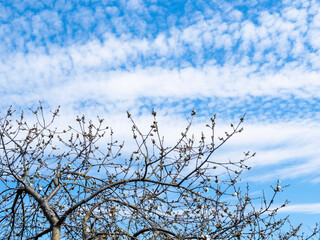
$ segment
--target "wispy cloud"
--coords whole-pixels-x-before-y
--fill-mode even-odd
[[[284,208],[281,209],[280,212],[287,213],[299,213],[316,214],[320,214],[320,203],[314,203],[312,204],[299,204],[289,205]]]

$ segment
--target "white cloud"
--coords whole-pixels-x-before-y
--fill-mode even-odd
[[[320,40],[320,29],[313,29],[308,32],[310,33],[308,33],[311,45],[314,49],[318,50],[320,47],[319,38]]]
[[[312,203],[308,204],[299,204],[289,205],[284,208],[280,209],[280,211],[278,212],[287,213],[299,213],[316,214],[320,214],[320,203]]]
[[[67,105],[80,100],[95,99],[101,102],[116,100],[137,99],[141,97],[146,97],[150,98],[159,97],[184,98],[207,97],[244,97],[248,95],[257,96],[283,97],[287,94],[293,94],[299,98],[319,97],[319,72],[310,70],[306,67],[293,65],[277,72],[257,72],[257,67],[244,62],[237,65],[226,65],[221,67],[210,65],[199,68],[188,67],[183,69],[169,69],[161,67],[148,67],[142,68],[138,66],[128,70],[105,70],[105,68],[116,67],[137,56],[141,51],[147,53],[153,50],[149,47],[154,44],[147,41],[117,42],[111,38],[105,46],[96,41],[93,41],[84,46],[61,49],[49,55],[39,53],[26,55],[18,54],[10,56],[0,68],[3,88],[9,95],[16,94],[23,91],[25,101],[33,101],[39,99],[45,100],[52,104],[58,103],[56,95],[61,95],[60,100]],[[161,51],[167,51],[164,46]],[[119,51],[115,51],[119,48],[123,49]]]
[[[311,181],[311,182],[317,184],[315,183],[320,183],[320,177],[317,177],[312,180]]]
[[[257,22],[243,18],[243,14],[229,5],[227,10],[228,19],[223,19],[223,12],[214,12],[210,17],[202,15],[194,18],[193,23],[180,28],[171,25],[166,32],[160,32],[155,36],[156,42],[152,38],[144,39],[140,37],[134,38],[130,36],[129,29],[133,27],[132,22],[139,33],[146,31],[148,24],[145,19],[133,15],[130,23],[125,16],[117,16],[119,12],[118,7],[97,8],[95,12],[91,9],[82,7],[76,11],[66,15],[67,19],[67,34],[74,34],[76,39],[82,34],[90,42],[81,45],[77,44],[73,47],[82,49],[87,48],[95,42],[94,35],[88,37],[88,30],[95,27],[93,23],[99,22],[96,27],[99,34],[104,31],[109,31],[110,25],[116,25],[115,31],[120,34],[107,33],[98,40],[103,42],[100,47],[111,60],[119,65],[124,64],[129,65],[137,61],[140,56],[153,59],[155,63],[168,61],[169,57],[174,57],[176,64],[183,61],[184,56],[191,54],[192,58],[187,60],[200,65],[206,64],[210,60],[216,60],[214,52],[223,48],[226,52],[223,57],[224,60],[234,59],[238,62],[253,51],[255,56],[253,60],[263,65],[277,66],[277,62],[282,62],[288,56],[293,56],[299,62],[310,63],[310,50],[301,47],[310,43],[316,50],[320,48],[316,40],[318,32],[317,25],[318,15],[312,15],[311,10],[320,8],[314,1],[310,8],[289,6],[281,9],[280,13],[272,13],[265,10],[259,13]],[[10,25],[9,40],[19,44],[21,49],[30,45],[32,30],[37,43],[45,45],[50,37],[58,38],[60,43],[66,36],[62,35],[63,28],[60,14],[55,10],[46,10],[33,15],[34,23],[31,28],[28,17],[22,17],[11,20],[20,24]],[[139,7],[134,11],[147,11],[147,7],[136,0],[127,2],[129,9]],[[92,51],[80,56],[84,58],[98,53]],[[276,56],[276,60],[268,61],[267,53]],[[213,56],[208,59],[204,55],[211,51]],[[22,38],[15,34],[25,32],[26,36]],[[131,62],[127,63],[127,56],[133,57]],[[162,48],[158,49],[154,47],[161,43]],[[144,47],[138,46],[142,41]],[[304,37],[308,31],[308,38]],[[94,60],[92,64],[98,63]],[[236,47],[240,43],[240,48]]]
[[[137,13],[142,13],[145,8],[144,7],[144,2],[140,0],[130,0],[127,2],[127,6],[130,10],[135,11],[139,12]]]

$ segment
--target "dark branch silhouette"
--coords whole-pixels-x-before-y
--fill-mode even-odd
[[[152,111],[153,121],[149,130],[143,134],[128,112],[128,117],[132,124],[132,137],[136,144],[134,149],[126,149],[125,144],[114,139],[112,128],[103,125],[103,119],[98,118],[96,122],[86,120],[84,116],[76,118],[77,126],[60,131],[52,126],[59,113],[59,109],[53,112],[48,122],[41,104],[33,113],[35,117],[35,123],[25,121],[23,112],[17,121],[14,112],[10,108],[4,116],[0,117],[0,159],[1,163],[0,178],[1,183],[0,214],[0,235],[1,239],[61,239],[155,239],[309,239],[318,232],[317,226],[312,234],[306,237],[298,231],[300,226],[295,227],[291,225],[288,218],[279,218],[276,213],[287,204],[274,208],[273,203],[277,195],[284,189],[278,184],[273,188],[274,192],[268,201],[264,194],[259,198],[251,198],[248,186],[242,189],[239,184],[241,173],[251,168],[245,162],[255,155],[248,152],[238,161],[221,162],[214,158],[215,152],[220,148],[234,135],[242,131],[243,116],[236,125],[231,124],[231,130],[222,137],[215,137],[215,126],[216,116],[212,117],[208,126],[212,134],[208,137],[203,134],[197,139],[189,133],[193,118],[196,112],[192,112],[186,128],[173,146],[167,146],[160,132],[155,111]],[[257,206],[257,202],[264,203]]]

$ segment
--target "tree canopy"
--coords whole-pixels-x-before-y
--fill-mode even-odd
[[[94,239],[228,239],[309,239],[317,233],[317,227],[309,237],[301,234],[299,230],[300,226],[292,226],[288,218],[277,217],[278,210],[286,205],[273,206],[275,197],[283,190],[278,182],[273,186],[273,195],[254,198],[250,195],[249,187],[240,187],[239,183],[242,172],[250,169],[246,162],[254,153],[246,152],[243,157],[237,161],[224,161],[216,160],[213,154],[234,135],[242,131],[243,117],[222,136],[215,136],[216,115],[211,118],[207,126],[211,132],[210,136],[201,135],[199,139],[190,134],[190,128],[196,111],[192,112],[181,135],[173,146],[168,146],[158,126],[156,111],[152,110],[153,120],[148,131],[144,133],[135,122],[130,113],[126,114],[132,125],[131,135],[135,143],[134,149],[126,149],[125,143],[115,139],[113,129],[104,125],[104,119],[98,118],[94,121],[87,121],[85,116],[75,118],[77,126],[70,126],[64,130],[58,130],[53,123],[60,113],[58,108],[48,120],[41,105],[33,111],[34,121],[26,121],[23,112],[17,120],[16,113],[10,108],[0,119],[0,221],[1,225],[0,232],[1,239],[81,239],[85,240]]]

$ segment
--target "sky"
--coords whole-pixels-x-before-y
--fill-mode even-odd
[[[217,113],[217,129],[222,133],[245,113],[244,132],[236,136],[217,154],[217,158],[239,160],[247,149],[258,154],[248,162],[252,170],[244,175],[244,180],[249,181],[254,190],[269,189],[278,179],[291,186],[282,193],[279,201],[289,199],[291,204],[282,213],[292,215],[294,222],[303,221],[307,229],[320,220],[320,57],[320,2],[315,0],[254,1],[236,0],[223,1],[185,0],[168,1],[164,0],[85,0],[81,1],[63,0],[5,0],[0,2],[0,110],[2,114],[11,106],[16,109],[26,109],[37,106],[39,100],[49,110],[61,105],[61,121],[65,126],[80,113],[93,118],[98,115],[106,119],[109,125],[114,127],[119,137],[127,138],[130,130],[126,113],[128,109],[141,125],[148,126],[152,107],[158,112],[160,125],[168,142],[175,142],[177,134],[187,125],[186,117],[193,109],[197,110],[193,132],[200,133],[213,114]]]

